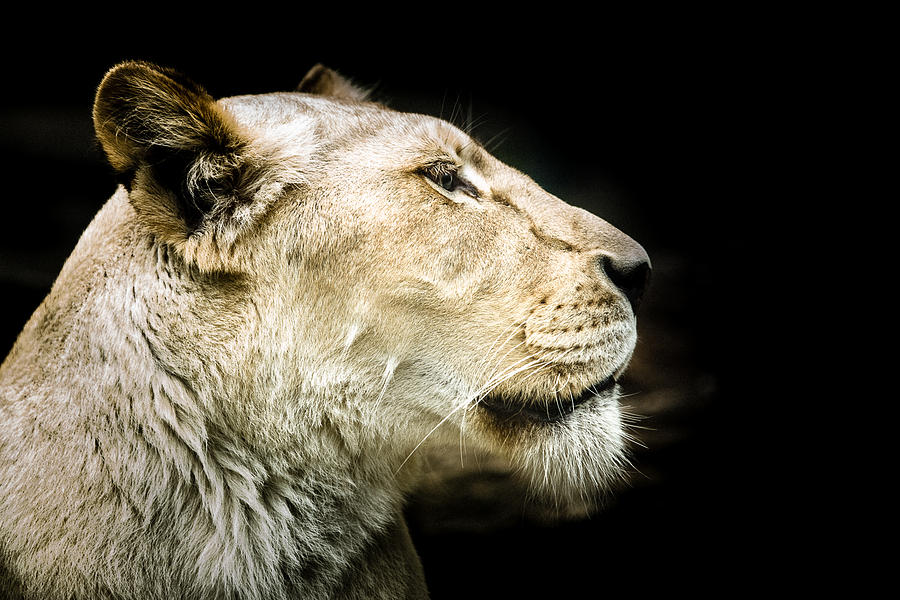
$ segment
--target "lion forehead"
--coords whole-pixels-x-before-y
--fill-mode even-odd
[[[482,165],[484,153],[480,145],[456,126],[442,119],[424,114],[400,112],[375,102],[353,102],[301,93],[287,92],[224,98],[218,101],[242,127],[250,130],[256,139],[266,139],[275,144],[298,147],[314,142],[319,150],[335,150],[345,155],[366,153],[365,160],[357,163],[360,170],[370,167],[382,167],[389,164],[400,170],[436,160],[452,160]]]

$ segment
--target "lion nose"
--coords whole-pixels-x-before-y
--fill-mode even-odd
[[[644,249],[636,243],[624,251],[613,254],[604,254],[600,256],[600,267],[613,284],[619,288],[630,302],[632,308],[635,313],[649,283],[651,268],[649,257]]]

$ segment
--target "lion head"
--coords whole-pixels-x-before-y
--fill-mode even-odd
[[[626,436],[615,383],[629,362],[637,340],[635,311],[648,280],[651,265],[644,248],[609,223],[546,192],[528,176],[501,162],[462,130],[439,118],[399,112],[367,100],[365,92],[324,66],[313,69],[295,92],[213,99],[201,87],[175,73],[146,63],[126,63],[112,70],[101,84],[94,115],[99,140],[122,180],[140,228],[192,277],[192,291],[180,296],[179,310],[189,316],[164,318],[167,359],[181,376],[199,382],[206,407],[261,448],[295,457],[301,447],[322,449],[335,461],[379,456],[381,472],[398,478],[427,439],[470,443],[507,457],[542,492],[562,503],[589,499],[618,477],[625,462]]]

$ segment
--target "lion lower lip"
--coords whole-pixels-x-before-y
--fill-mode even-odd
[[[546,423],[558,421],[570,415],[576,408],[595,396],[602,394],[615,386],[615,378],[611,376],[585,390],[580,396],[565,400],[550,401],[545,404],[528,404],[517,402],[501,396],[489,396],[483,399],[480,404],[496,416],[505,419],[521,419]]]

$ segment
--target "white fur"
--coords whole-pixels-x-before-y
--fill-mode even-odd
[[[596,269],[596,253],[635,244],[602,220],[567,206],[479,148],[462,132],[434,118],[401,114],[371,103],[298,94],[236,97],[215,104],[181,91],[178,100],[225,127],[237,155],[226,157],[200,153],[186,175],[196,193],[228,176],[239,185],[211,196],[214,207],[193,232],[177,221],[179,196],[164,185],[120,126],[110,138],[110,122],[132,108],[124,94],[98,95],[99,135],[115,165],[137,165],[130,193],[121,187],[88,227],[47,298],[29,322],[0,371],[0,585],[41,598],[240,598],[419,597],[425,594],[421,571],[401,518],[404,498],[418,480],[422,450],[432,443],[472,443],[507,457],[540,494],[561,506],[590,505],[621,475],[625,437],[614,392],[599,395],[556,423],[502,423],[483,404],[494,394],[540,406],[564,400],[625,367],[636,340],[633,314],[624,296]],[[434,159],[451,155],[464,162],[461,173],[479,189],[478,200],[435,202],[438,192],[416,169]],[[183,128],[200,126],[163,106],[149,117],[166,125],[158,134],[175,146],[205,138]],[[149,79],[137,88],[154,91],[164,76],[137,65],[108,75],[111,90],[125,72]],[[159,100],[140,98],[139,107]]]

